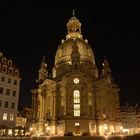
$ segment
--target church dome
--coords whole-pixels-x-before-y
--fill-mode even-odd
[[[92,51],[91,47],[87,44],[85,40],[78,38],[72,39],[74,38],[70,38],[70,39],[65,40],[59,47],[56,53],[55,60],[55,65],[62,63],[65,63],[63,62],[71,64],[71,57],[72,51],[72,47],[74,44],[75,42],[76,44],[77,45],[80,56],[80,60],[81,64],[83,62],[89,62],[95,64],[93,51]]]
[[[66,40],[62,40],[62,44],[60,44],[56,53],[55,60],[55,65],[57,65],[61,63],[69,63],[71,65],[72,60],[71,56],[73,49],[74,43],[78,47],[78,51],[80,55],[80,63],[85,63],[83,62],[87,63],[86,62],[95,64],[94,55],[92,50],[88,43],[88,41],[83,39],[81,32],[81,24],[77,18],[73,15],[73,17],[69,19],[68,23],[67,24],[67,28],[68,34],[66,36]]]

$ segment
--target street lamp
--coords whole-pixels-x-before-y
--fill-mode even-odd
[[[31,136],[33,133],[33,128],[31,127],[29,128],[30,134]]]
[[[107,130],[108,128],[107,124],[104,124],[104,130]]]
[[[49,135],[50,128],[48,124],[46,124],[46,134]]]
[[[122,128],[124,127],[120,126],[120,130],[124,129]]]
[[[48,127],[47,125],[47,131],[51,130],[50,129],[49,125]]]
[[[123,132],[123,128],[124,127],[120,126],[120,131],[121,135]]]
[[[104,134],[107,135],[107,132],[108,128],[107,124],[104,124]]]

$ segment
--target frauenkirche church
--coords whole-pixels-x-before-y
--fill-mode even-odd
[[[119,131],[120,125],[118,118],[119,100],[119,89],[112,79],[111,74],[111,70],[108,61],[105,59],[102,65],[103,65],[101,74],[100,75],[96,66],[94,54],[89,44],[87,39],[83,39],[81,31],[81,24],[79,20],[73,15],[69,20],[67,24],[67,32],[66,39],[62,40],[60,45],[58,47],[55,57],[55,61],[54,66],[52,72],[52,77],[48,77],[48,69],[44,59],[41,64],[38,73],[38,87],[32,90],[32,105],[34,113],[33,114],[33,121],[32,125],[34,133],[43,133],[49,135],[63,135],[66,133],[72,133],[75,135],[81,135],[84,133],[88,133],[91,135],[102,135],[106,133],[112,132]]]

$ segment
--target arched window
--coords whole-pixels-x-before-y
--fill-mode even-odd
[[[2,63],[6,64],[6,58],[2,58]]]
[[[12,66],[12,60],[9,60],[8,63],[9,66]]]
[[[80,94],[79,90],[74,90],[73,96],[75,97],[73,98],[74,100],[73,99],[74,105],[74,116],[80,116]]]

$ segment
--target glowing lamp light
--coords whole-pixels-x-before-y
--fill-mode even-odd
[[[49,125],[47,128],[47,131],[51,130],[50,129]]]
[[[11,128],[8,132],[9,135],[12,135],[12,130]]]
[[[34,128],[30,127],[30,131],[33,131],[33,129]]]
[[[124,127],[120,126],[120,130],[124,129],[122,128]]]
[[[107,130],[108,128],[106,124],[104,124],[104,130]]]
[[[80,126],[80,124],[79,123],[75,123],[75,126]]]

